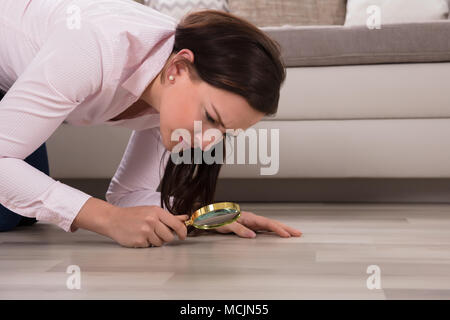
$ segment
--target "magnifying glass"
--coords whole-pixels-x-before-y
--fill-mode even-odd
[[[229,202],[219,202],[204,206],[197,210],[191,215],[190,219],[185,221],[185,226],[192,226],[199,229],[210,229],[217,228],[221,226],[229,224],[235,221],[239,218],[241,214],[240,207],[237,203]]]

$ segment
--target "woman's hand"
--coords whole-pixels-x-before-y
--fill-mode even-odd
[[[255,231],[261,230],[272,231],[276,232],[279,236],[284,237],[288,237],[293,236],[300,237],[302,233],[298,230],[291,227],[287,226],[280,222],[261,216],[255,214],[251,212],[245,211],[241,211],[241,216],[234,222],[230,224],[219,227],[211,230],[214,230],[220,233],[229,233],[233,232],[241,237],[248,238],[252,238],[256,236]]]
[[[180,240],[185,240],[187,235],[187,228],[184,221],[188,219],[188,215],[174,215],[167,211],[157,206],[138,206],[134,207],[118,207],[110,213],[107,225],[107,235],[114,240],[123,246],[128,247],[138,247],[161,246],[165,243],[175,240],[174,230]]]

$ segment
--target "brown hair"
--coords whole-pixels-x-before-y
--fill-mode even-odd
[[[268,115],[273,115],[277,112],[280,88],[286,77],[285,68],[281,55],[280,45],[251,23],[230,13],[216,10],[202,10],[185,15],[176,28],[173,55],[185,48],[190,50],[195,54],[193,63],[181,56],[177,56],[171,63],[183,63],[189,71],[189,75],[192,81],[203,81],[210,85],[242,96],[252,108]],[[176,215],[185,214],[192,214],[196,209],[213,202],[217,180],[221,167],[221,163],[205,164],[194,164],[194,149],[191,149],[192,160],[190,164],[174,164],[169,157],[160,186],[161,192],[161,207],[166,206],[167,210]],[[216,148],[222,146],[225,155],[225,138],[208,151],[214,158]],[[161,72],[161,83],[164,83],[168,62]],[[172,206],[169,196],[174,198]]]

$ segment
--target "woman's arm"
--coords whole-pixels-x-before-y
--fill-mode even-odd
[[[109,233],[108,223],[110,218],[114,213],[114,211],[118,208],[105,201],[98,199],[94,197],[90,197],[85,203],[73,221],[70,232],[73,232],[80,228],[88,230],[106,236],[110,237],[110,231]]]
[[[160,163],[165,150],[166,150],[161,140],[159,127],[152,128],[138,131],[134,130],[131,135],[127,146],[118,168],[114,176],[111,180],[108,190],[105,196],[108,202],[120,207],[127,207],[145,205],[153,205],[160,206],[161,193],[157,191],[160,181],[164,173],[165,166],[170,157],[170,152],[167,152],[160,168]]]
[[[81,191],[55,180],[23,161],[28,156],[49,138],[67,116],[87,97],[100,89],[103,77],[102,59],[97,36],[87,23],[80,29],[67,30],[62,26],[49,36],[46,42],[31,62],[21,74],[0,103],[0,203],[9,209],[21,215],[56,224],[66,231],[70,231],[71,223],[82,207],[91,196]]]

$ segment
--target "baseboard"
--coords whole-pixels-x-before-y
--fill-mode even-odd
[[[354,202],[389,203],[450,203],[450,178],[432,178],[428,179],[416,178],[405,179],[373,178],[353,178],[331,179],[324,178],[310,179],[256,179],[218,179],[215,201],[256,202]],[[110,179],[90,179],[54,178],[66,184],[81,190],[97,198],[105,200],[105,195]]]

